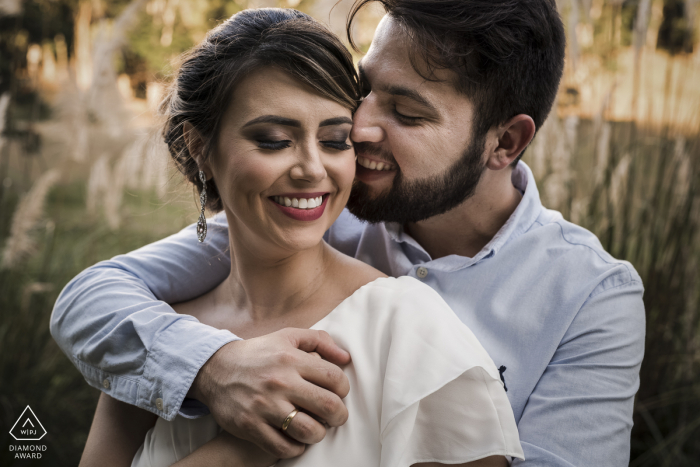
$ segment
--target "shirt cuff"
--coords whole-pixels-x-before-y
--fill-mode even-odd
[[[177,320],[161,331],[158,337],[149,351],[143,373],[144,384],[138,387],[137,406],[156,414],[169,422],[179,414],[185,398],[198,372],[214,353],[227,343],[241,339],[228,331],[216,329],[193,320]],[[186,409],[185,414],[191,414]]]
[[[194,419],[202,417],[211,414],[207,406],[201,402],[195,399],[186,397],[183,402],[178,413],[178,415],[188,419]]]

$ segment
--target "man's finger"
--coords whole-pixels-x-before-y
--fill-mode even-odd
[[[321,331],[304,329],[288,328],[285,331],[292,344],[299,349],[308,352],[314,351],[319,353],[323,358],[337,365],[344,365],[349,363],[351,359],[350,354],[335,343],[327,332]]]
[[[350,389],[349,380],[343,371],[336,365],[317,357],[307,354],[301,354],[296,368],[302,378],[316,385],[329,390],[338,395],[341,399],[347,396]]]
[[[250,440],[267,452],[279,458],[284,459],[296,457],[303,453],[306,445],[295,440],[285,435],[281,430],[281,425],[277,428],[271,426],[264,423],[260,427],[260,438]]]
[[[295,440],[305,444],[314,444],[319,442],[326,436],[326,428],[318,421],[309,415],[299,410],[290,423],[284,434]],[[281,422],[277,421],[281,427],[284,420]],[[289,414],[284,414],[285,418]]]
[[[314,415],[324,421],[330,426],[335,427],[340,426],[346,422],[348,417],[348,412],[346,407],[338,396],[334,393],[302,379],[301,385],[294,387],[293,391],[289,394],[289,399],[292,404]]]

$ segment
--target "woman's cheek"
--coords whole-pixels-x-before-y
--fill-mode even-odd
[[[331,172],[335,184],[338,188],[340,192],[339,197],[342,202],[343,208],[347,201],[354,180],[356,168],[356,161],[353,151],[352,154],[346,157],[340,158],[333,167]]]
[[[352,185],[355,177],[356,167],[356,157],[355,153],[353,148],[353,150],[347,151],[351,154],[344,158],[343,172],[348,184]]]
[[[351,157],[336,158],[331,164],[326,165],[326,169],[328,174],[333,180],[334,183],[341,191],[351,186],[355,175],[355,160],[354,155]]]

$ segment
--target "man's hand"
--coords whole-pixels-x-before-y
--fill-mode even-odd
[[[324,438],[326,431],[322,423],[313,418],[311,414],[333,427],[344,424],[349,414],[341,399],[349,393],[349,380],[338,366],[350,363],[350,355],[336,345],[325,331],[287,328],[261,337],[229,343],[216,352],[200,370],[190,390],[191,395],[208,406],[218,424],[232,435],[251,441],[278,458],[291,458],[302,454],[306,444],[317,443]],[[281,431],[283,421],[296,408],[300,409],[285,432]],[[309,354],[316,351],[322,358]]]

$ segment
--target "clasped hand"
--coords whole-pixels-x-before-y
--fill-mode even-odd
[[[291,458],[302,454],[306,445],[320,442],[326,435],[324,423],[333,428],[346,423],[348,412],[342,400],[349,393],[349,381],[339,366],[350,363],[350,355],[336,345],[325,331],[288,328],[261,337],[232,342],[219,349],[200,370],[190,390],[190,395],[208,406],[215,420],[223,429],[236,437],[252,442],[276,458]],[[284,433],[281,429],[283,421],[296,408],[300,410]]]

